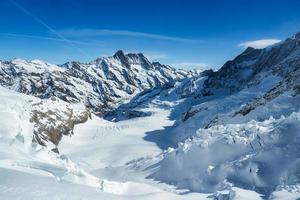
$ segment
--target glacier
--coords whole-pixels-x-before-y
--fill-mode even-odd
[[[112,56],[95,60],[88,63],[71,62],[61,65],[54,65],[39,60],[27,61],[19,59],[0,62],[0,196],[5,199],[191,199],[300,199],[299,153],[300,149],[300,78],[300,34],[298,33],[284,41],[263,49],[248,48],[234,59],[227,62],[218,70],[194,71],[177,70],[169,66],[149,61],[142,53],[126,53],[119,51]]]

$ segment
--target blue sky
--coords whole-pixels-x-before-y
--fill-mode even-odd
[[[86,62],[102,56],[112,55],[115,51],[122,49],[127,52],[142,52],[153,60],[178,67],[191,66],[219,68],[226,60],[233,58],[247,46],[261,47],[276,42],[292,35],[300,30],[300,1],[295,0],[185,0],[43,0],[1,0],[0,5],[0,60],[9,60],[14,58],[33,59],[39,59],[58,64],[73,60]]]

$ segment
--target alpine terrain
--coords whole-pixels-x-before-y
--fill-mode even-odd
[[[126,53],[120,50],[112,56],[100,58],[87,63],[73,62],[57,65],[37,60],[28,61],[19,59],[8,61],[0,61],[0,199],[207,199],[300,199],[300,32],[290,38],[262,49],[249,47],[232,60],[228,61],[219,70],[179,70],[167,65],[149,61],[142,53]]]

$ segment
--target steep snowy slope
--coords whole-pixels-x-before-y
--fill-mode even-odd
[[[282,191],[294,193],[293,197],[300,197],[298,188],[300,182],[298,174],[299,148],[299,123],[300,103],[299,90],[300,84],[299,80],[300,70],[300,33],[274,46],[260,50],[249,48],[233,60],[226,63],[220,70],[200,79],[203,84],[198,91],[184,100],[193,104],[183,116],[178,116],[176,125],[169,129],[169,134],[175,143],[179,142],[178,147],[163,154],[162,160],[154,164],[156,170],[148,177],[172,184],[180,188],[185,188],[194,191],[209,193],[224,190],[229,191],[227,198],[234,196],[236,192],[230,192],[232,186],[255,191],[267,197],[274,198]]]

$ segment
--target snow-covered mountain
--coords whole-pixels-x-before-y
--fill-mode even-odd
[[[60,66],[51,64],[38,60],[34,60],[30,62],[23,60],[17,59],[10,61],[4,61],[0,62],[0,84],[5,87],[26,94],[35,96],[43,99],[55,96],[66,102],[73,103],[83,103],[95,113],[101,116],[118,105],[127,101],[144,90],[159,87],[170,87],[177,81],[182,79],[187,76],[187,72],[183,71],[178,71],[168,66],[155,62],[151,63],[142,53],[137,54],[133,53],[126,54],[122,51],[118,51],[111,57],[97,59],[89,63],[71,62],[66,63]]]
[[[8,62],[1,62],[0,69],[0,163],[0,195],[13,191],[6,198],[15,199],[20,193],[26,199],[53,199],[53,193],[59,199],[97,199],[101,198],[108,199],[296,199],[300,197],[299,161],[300,157],[300,91],[300,32],[296,35],[272,46],[262,49],[247,48],[245,51],[216,71],[191,72],[179,71],[168,66],[150,62],[141,54],[129,54],[119,51],[112,57],[97,59],[89,63],[70,62],[60,66],[38,61],[15,60]]]
[[[249,47],[240,55],[235,58],[234,60],[226,62],[225,64],[221,69],[214,73],[205,82],[205,88],[226,89],[232,92],[257,84],[271,73],[278,76],[283,77],[280,87],[281,87],[287,90],[293,90],[295,94],[299,93],[297,85],[299,85],[298,79],[299,71],[299,58],[300,60],[299,52],[300,32],[290,38],[289,38],[279,43],[264,49],[256,49]]]
[[[59,66],[51,64],[38,60],[34,60],[30,62],[18,59],[0,62],[0,85],[12,90],[43,99],[55,99],[56,97],[64,102],[74,104],[84,104],[87,110],[82,115],[82,119],[72,120],[73,114],[73,109],[66,111],[65,110],[63,116],[49,110],[42,112],[38,109],[35,110],[31,120],[36,127],[34,140],[43,145],[45,145],[48,140],[57,146],[63,135],[71,134],[75,124],[86,121],[90,111],[101,117],[121,104],[129,101],[135,96],[143,91],[158,88],[162,89],[172,87],[175,83],[191,75],[192,72],[186,72],[182,70],[176,70],[169,66],[163,65],[157,62],[152,63],[141,53],[136,54],[132,53],[126,54],[122,51],[118,51],[111,57],[97,59],[89,63],[69,62]],[[52,121],[53,127],[45,129],[45,122],[48,123]],[[64,125],[59,125],[59,121]],[[52,112],[54,116],[51,116]]]
[[[262,49],[254,49],[250,47],[245,50],[241,55],[237,56],[234,60],[226,62],[224,66],[218,71],[211,73],[204,82],[203,87],[197,97],[201,99],[201,103],[204,96],[209,96],[213,98],[220,95],[228,95],[235,94],[245,89],[261,85],[265,82],[270,86],[266,92],[261,86],[256,92],[257,92],[255,97],[243,102],[239,110],[238,109],[234,115],[240,114],[245,116],[257,107],[261,106],[285,93],[289,92],[294,96],[299,95],[299,91],[300,83],[299,79],[300,71],[299,67],[300,63],[300,32],[291,37],[275,45]],[[198,112],[196,106],[187,113],[186,119]]]
[[[299,150],[300,98],[299,94],[300,82],[300,32],[295,35],[278,44],[262,49],[248,48],[233,60],[228,62],[219,70],[197,80],[200,84],[196,93],[184,100],[193,106],[186,106],[187,112],[182,112],[177,119],[176,125],[169,129],[169,135],[175,144],[180,143],[175,149],[170,149],[162,155],[162,160],[154,164],[160,167],[148,177],[175,185],[179,188],[183,188],[205,193],[214,191],[217,198],[234,198],[236,195],[233,186],[255,191],[271,199],[277,196],[293,199],[299,196],[299,186],[300,180],[298,174]]]

